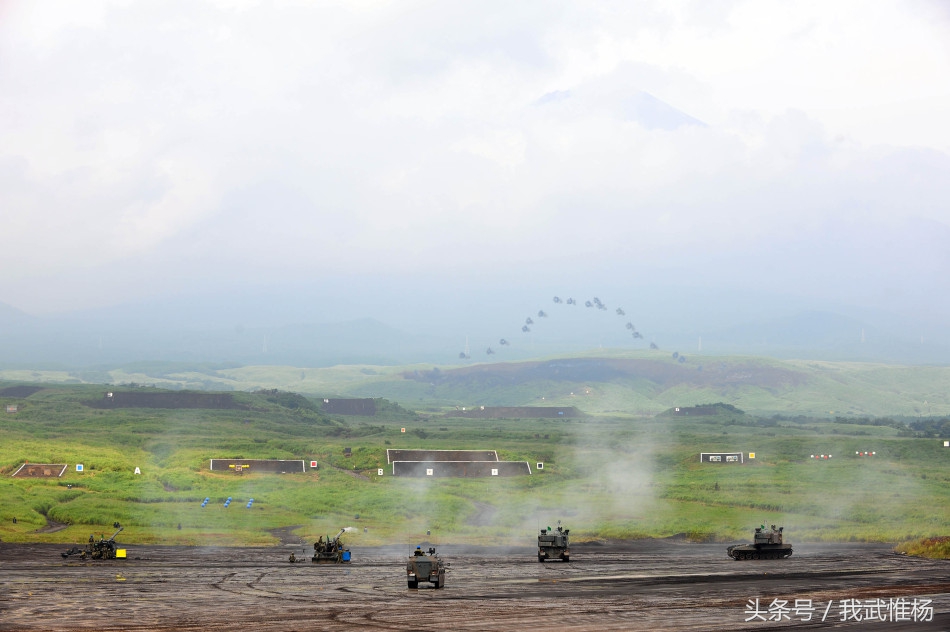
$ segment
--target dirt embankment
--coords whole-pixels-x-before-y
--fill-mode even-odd
[[[445,417],[492,419],[529,419],[538,418],[545,419],[578,418],[584,415],[574,406],[564,407],[527,406],[515,407],[497,407],[485,406],[472,409],[450,411],[445,413]]]
[[[102,409],[119,408],[187,409],[213,409],[234,410],[247,409],[245,405],[236,401],[230,393],[165,392],[110,392],[104,394],[102,398],[91,402],[86,402],[89,407]]]
[[[39,391],[44,390],[43,387],[23,385],[19,385],[15,386],[12,386],[0,389],[0,397],[21,398],[26,398]]]

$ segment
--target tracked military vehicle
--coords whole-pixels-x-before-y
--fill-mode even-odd
[[[791,545],[783,542],[783,528],[772,525],[770,529],[766,529],[765,524],[755,529],[754,540],[751,544],[732,545],[727,548],[727,554],[735,560],[782,559],[792,555],[793,550]]]
[[[340,538],[346,532],[346,528],[342,528],[336,536],[332,538],[328,535],[325,541],[322,535],[314,545],[314,554],[310,560],[315,563],[350,563],[351,559],[350,550],[344,546]],[[292,563],[296,559],[291,559]]]
[[[90,535],[88,543],[85,549],[78,547],[73,547],[61,554],[64,559],[73,555],[77,555],[84,560],[88,558],[95,559],[113,559],[126,557],[126,550],[118,548],[114,538],[125,528],[120,526],[116,532],[108,539],[101,535],[99,541],[95,540],[94,536]]]
[[[445,579],[446,565],[438,555],[433,547],[428,548],[427,552],[423,552],[421,546],[417,546],[415,550],[408,560],[407,569],[408,588],[417,589],[419,582],[431,582],[435,590],[444,587]]]
[[[570,559],[569,540],[569,529],[563,529],[559,520],[556,529],[552,530],[550,526],[546,529],[541,529],[538,538],[538,562],[542,563],[547,560],[555,559],[559,559],[567,563]]]

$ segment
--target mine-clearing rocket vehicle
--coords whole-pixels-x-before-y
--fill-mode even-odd
[[[563,529],[559,520],[556,529],[552,530],[550,526],[546,529],[541,529],[538,538],[538,562],[542,563],[547,560],[554,559],[559,559],[565,562],[569,562],[570,558],[569,541],[569,529]]]
[[[766,529],[765,524],[755,529],[754,542],[750,544],[731,545],[727,549],[727,555],[736,560],[780,559],[790,557],[793,551],[791,545],[783,542],[783,527],[777,527],[773,524],[770,529]]]
[[[94,535],[90,535],[88,543],[85,549],[76,546],[62,553],[62,557],[66,558],[73,555],[79,555],[80,559],[126,559],[126,549],[122,549],[118,548],[114,538],[125,528],[120,526],[111,537],[107,539],[101,534],[99,541],[95,540]]]
[[[421,546],[417,546],[415,550],[408,560],[407,569],[408,588],[417,589],[419,582],[430,582],[436,590],[445,586],[446,563],[437,555],[434,547],[429,547],[427,552],[423,552]]]
[[[325,541],[322,535],[314,545],[314,554],[310,560],[315,563],[350,563],[351,559],[351,554],[349,549],[344,546],[340,538],[346,532],[346,528],[342,528],[336,536],[332,538],[328,535]]]

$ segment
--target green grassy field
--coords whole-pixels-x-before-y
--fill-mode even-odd
[[[234,393],[241,410],[173,409],[97,409],[86,404],[102,397],[103,386],[45,384],[46,388],[27,397],[0,397],[0,406],[15,404],[18,412],[0,417],[0,540],[24,542],[84,542],[90,533],[110,535],[114,521],[125,526],[120,542],[207,545],[276,544],[272,530],[291,527],[305,539],[355,526],[350,544],[412,543],[431,531],[431,542],[531,544],[537,529],[560,519],[578,540],[683,536],[700,541],[747,539],[758,524],[783,524],[789,541],[843,540],[896,542],[945,535],[950,519],[950,452],[939,439],[907,436],[900,423],[880,425],[854,420],[802,417],[789,420],[729,413],[702,418],[600,412],[577,419],[486,420],[444,417],[435,404],[417,412],[390,405],[374,418],[328,417],[307,400],[264,393]],[[502,459],[545,464],[530,476],[474,479],[416,479],[391,477],[385,448],[496,449]],[[303,474],[221,473],[208,471],[209,458],[317,459],[321,467]],[[62,479],[24,479],[9,476],[22,462],[70,464]],[[702,451],[753,451],[757,457],[741,465],[700,464]],[[61,531],[43,533],[47,520],[70,525]],[[809,455],[831,453],[832,460],[813,460]],[[875,451],[875,457],[856,457],[855,451]]]

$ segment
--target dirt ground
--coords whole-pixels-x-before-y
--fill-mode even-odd
[[[571,562],[537,563],[535,548],[497,549],[443,545],[438,551],[450,565],[445,588],[436,590],[423,583],[417,591],[406,588],[405,557],[416,543],[395,547],[352,547],[353,562],[348,565],[316,565],[309,562],[310,551],[300,545],[268,548],[208,548],[129,546],[127,560],[83,561],[59,556],[66,546],[0,544],[0,630],[199,630],[203,631],[376,630],[576,630],[769,630],[783,628],[827,628],[881,631],[950,629],[950,562],[917,559],[895,554],[885,545],[795,544],[795,554],[787,560],[733,561],[725,556],[725,545],[665,541],[572,545]],[[291,551],[308,562],[291,564],[288,560]]]

